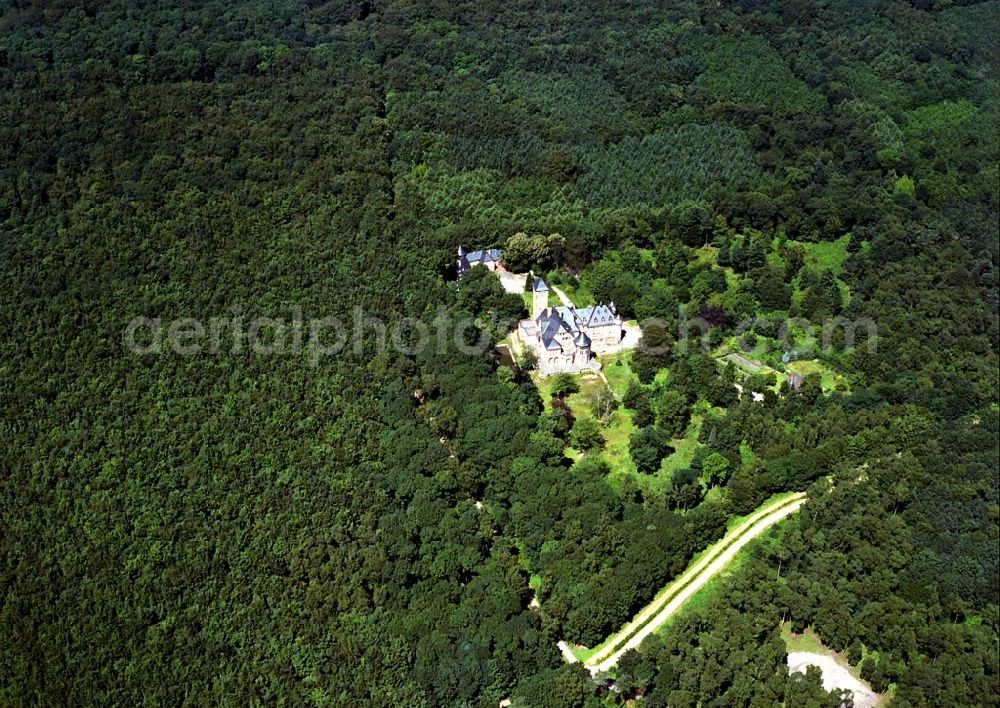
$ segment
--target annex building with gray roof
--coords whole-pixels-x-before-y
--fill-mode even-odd
[[[473,251],[469,251],[463,246],[459,246],[456,268],[459,279],[469,270],[477,265],[483,265],[494,272],[502,268],[502,264],[503,254],[501,249],[493,248]]]

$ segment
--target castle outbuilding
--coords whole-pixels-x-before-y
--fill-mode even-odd
[[[495,272],[502,268],[502,250],[496,248],[472,251],[468,251],[464,246],[459,246],[456,266],[458,278],[461,278],[468,270],[477,265],[483,265],[491,271]]]

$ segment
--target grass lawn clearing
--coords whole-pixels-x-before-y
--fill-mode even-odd
[[[822,269],[829,269],[839,276],[843,271],[843,265],[849,255],[847,247],[851,237],[849,233],[834,241],[826,241],[813,243],[801,242],[805,252],[805,260],[806,264]]]

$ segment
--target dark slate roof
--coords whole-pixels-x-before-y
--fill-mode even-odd
[[[533,284],[533,291],[538,292],[544,292],[549,290],[549,289],[545,282],[540,278],[535,280]]]
[[[587,327],[617,324],[620,320],[618,313],[612,304],[608,305],[600,304],[600,305],[583,308],[556,306],[548,310],[544,310],[537,321],[543,318],[558,318],[565,330],[573,335],[580,332],[582,327]]]
[[[576,314],[586,325],[591,326],[607,324],[611,324],[617,322],[619,317],[617,310],[612,303],[607,305],[603,304],[577,310]]]
[[[558,316],[546,316],[544,314],[538,318],[539,329],[543,339],[554,337],[559,334],[562,330],[567,329],[566,323],[561,320]]]
[[[502,258],[502,250],[495,248],[468,252],[464,246],[459,246],[458,251],[457,268],[459,276],[463,275],[467,271],[476,265],[494,262],[499,262]]]
[[[620,321],[617,311],[612,303],[608,305],[600,304],[592,307],[578,309],[574,307],[558,306],[544,309],[534,320],[543,348],[551,351],[563,348],[555,338],[562,333],[574,335],[573,343],[580,348],[590,348],[593,340],[580,328],[584,326],[598,326],[616,323]]]
[[[557,306],[553,308],[553,313],[561,319],[566,325],[566,329],[571,333],[579,332],[579,326],[580,322],[579,317],[574,308],[570,308],[563,306]]]
[[[475,264],[499,261],[502,256],[502,251],[498,249],[487,249],[468,252],[465,255],[469,261]]]

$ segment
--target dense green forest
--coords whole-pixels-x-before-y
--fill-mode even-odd
[[[516,2],[321,0],[227,3],[0,0],[0,601],[0,703],[7,705],[117,704],[466,705],[565,706],[842,705],[812,674],[788,676],[779,624],[812,629],[896,706],[1000,704],[1000,488],[998,400],[998,3],[939,0]],[[193,356],[128,351],[122,334],[134,318],[352,318],[356,306],[386,322],[468,317],[498,337],[524,305],[479,270],[455,286],[455,248],[501,246],[556,285],[617,304],[624,317],[652,323],[628,366],[635,376],[619,406],[636,430],[627,445],[635,470],[622,473],[601,449],[606,415],[574,416],[564,391],[544,396],[528,371],[503,365],[495,350],[379,348],[377,335],[318,361],[307,348],[270,355],[231,345]],[[708,598],[623,659],[611,683],[561,659],[557,639],[593,646],[619,627],[738,517],[778,492],[810,490],[807,506],[772,532]],[[807,355],[815,370],[797,389],[764,374],[744,378],[714,355],[738,342],[781,371],[780,327],[789,317],[817,322],[836,317],[877,324],[876,346],[850,346],[841,335]],[[679,340],[677,327],[694,316],[709,324],[706,349]],[[663,463],[690,430],[691,457],[657,486]]]

